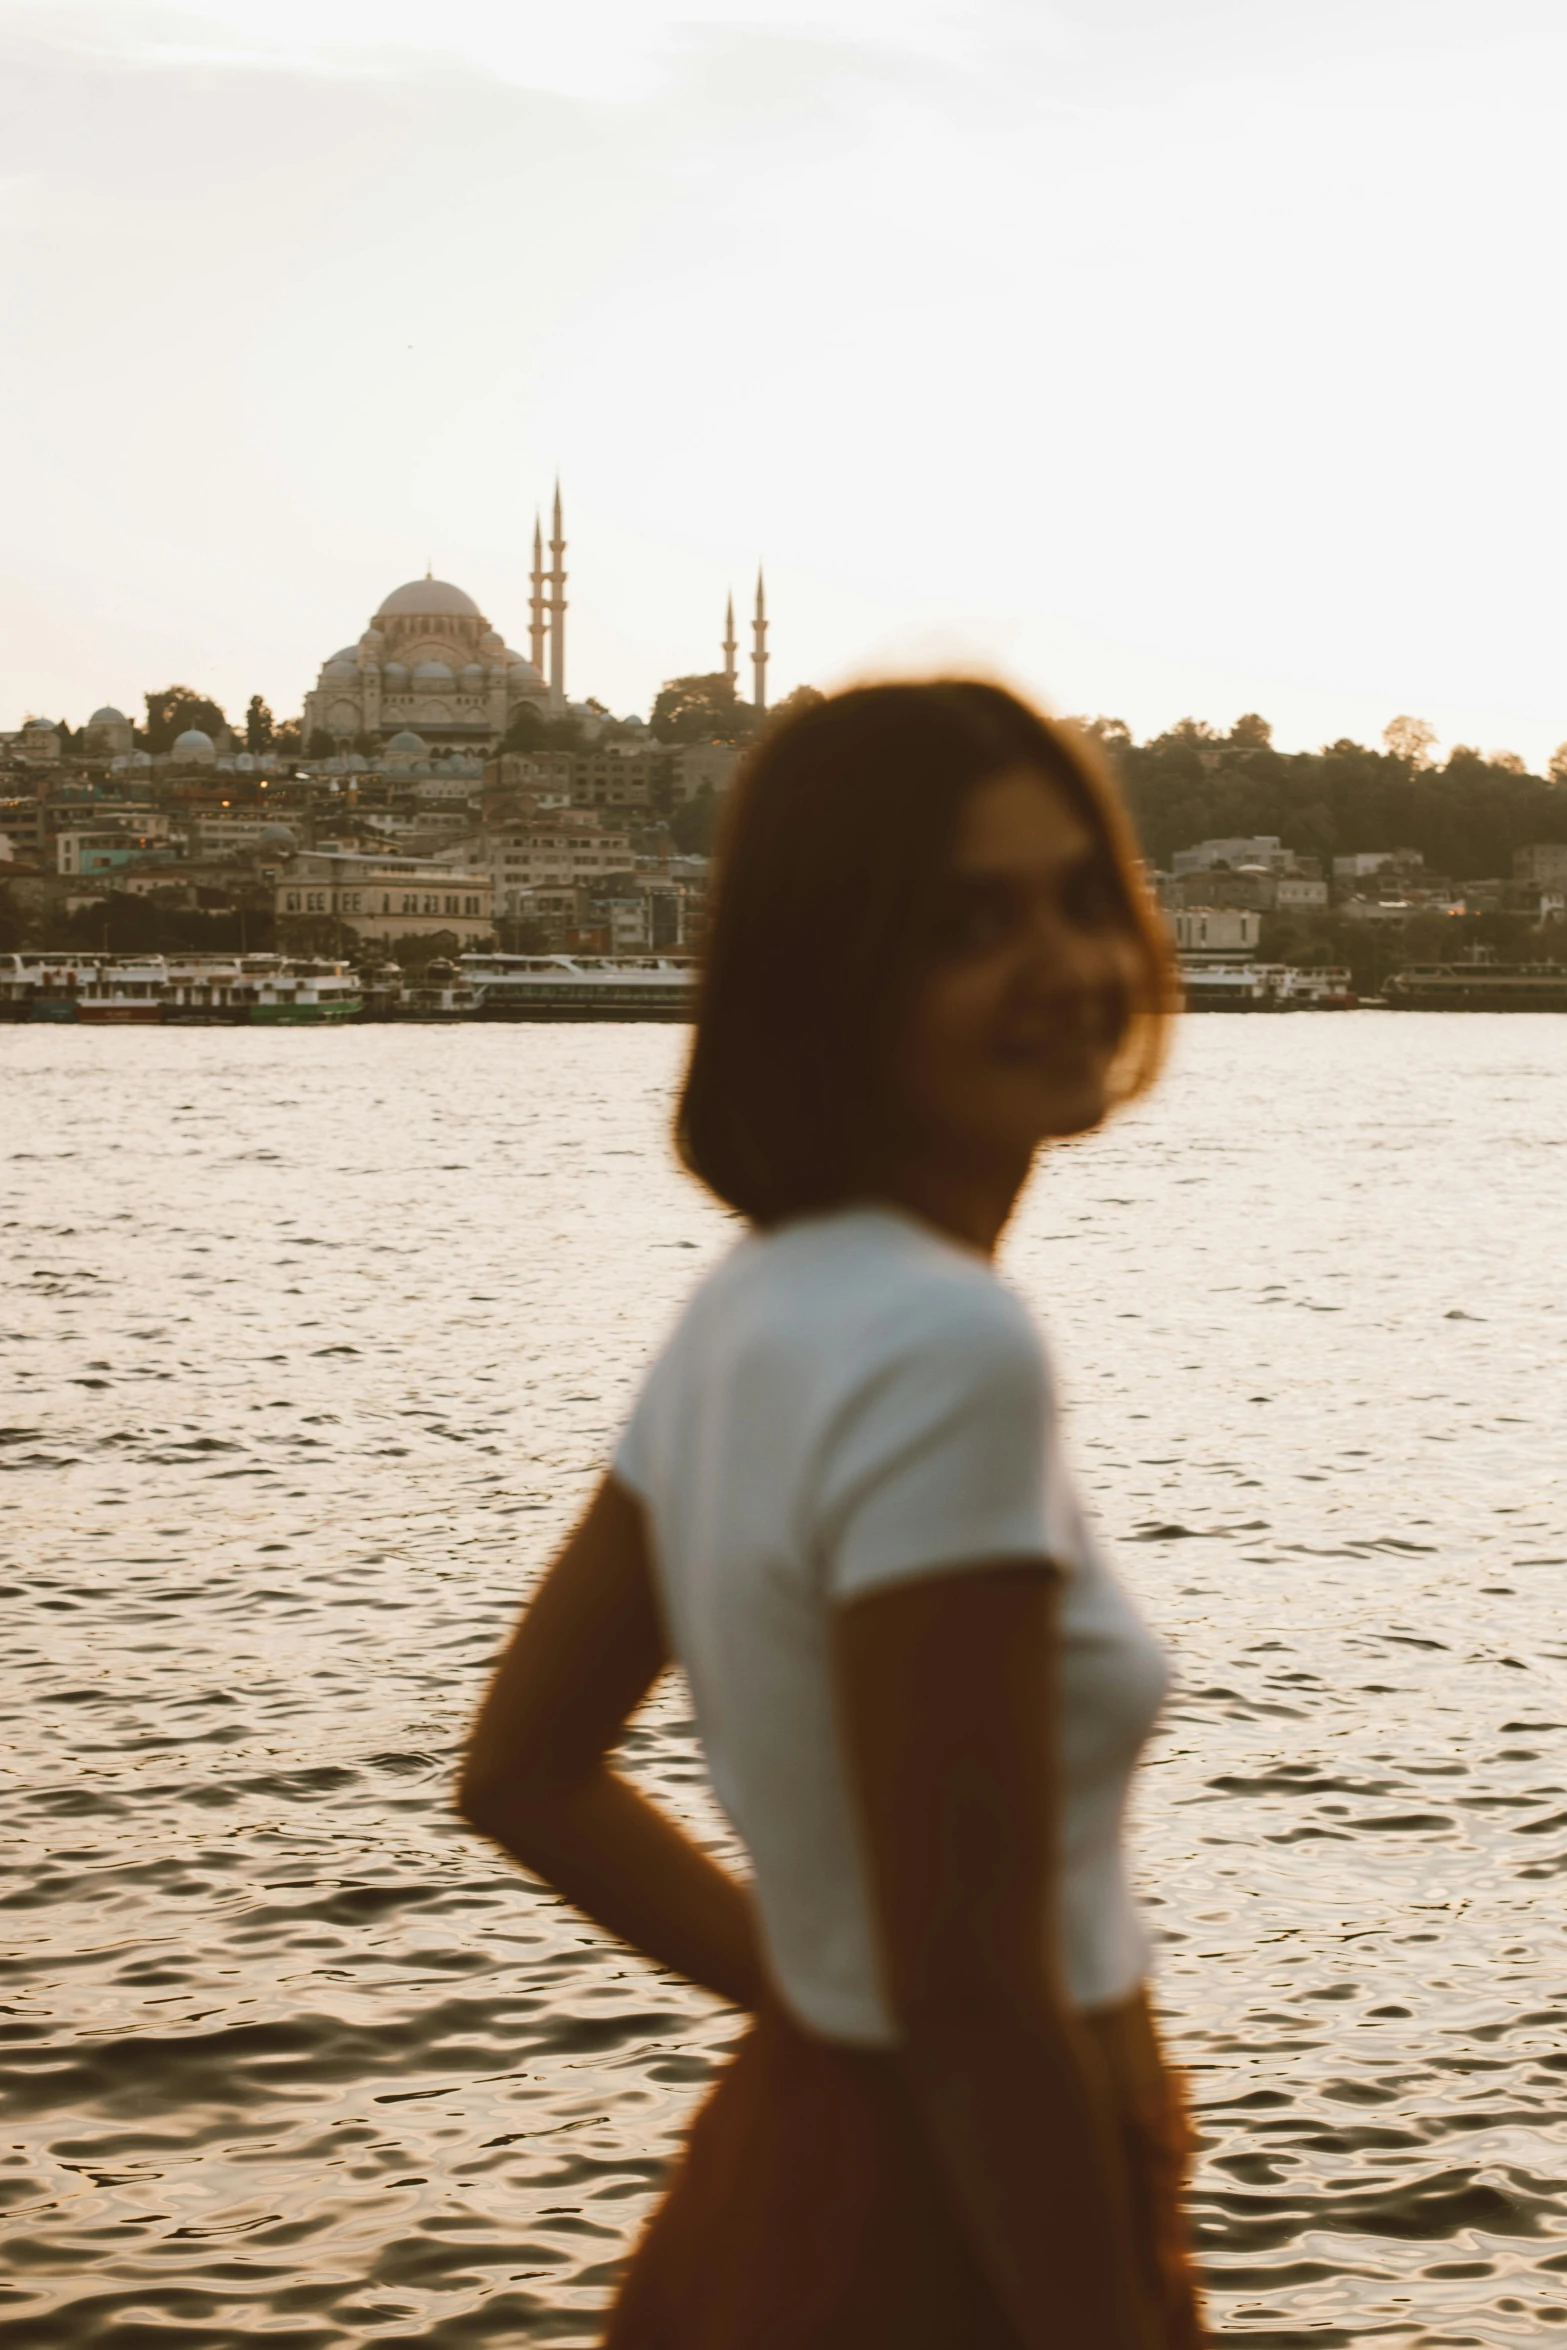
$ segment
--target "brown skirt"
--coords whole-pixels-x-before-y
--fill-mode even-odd
[[[895,2058],[814,2039],[774,2008],[756,2019],[697,2115],[667,2194],[647,2225],[611,2316],[603,2350],[1016,2350],[1019,2340],[968,2247],[927,2147]],[[1180,2206],[1190,2140],[1179,2088],[1162,2064],[1145,2005],[1140,2001],[1084,2019],[1100,2048],[1122,2123],[1147,2295],[1163,2316],[1162,2350],[1197,2350],[1204,2338]]]

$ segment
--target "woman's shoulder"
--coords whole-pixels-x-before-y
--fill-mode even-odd
[[[897,1211],[865,1208],[801,1219],[742,1239],[706,1273],[662,1348],[657,1363],[678,1383],[685,1368],[700,1365],[705,1379],[761,1362],[806,1373],[840,1399],[905,1367],[929,1374],[1014,1374],[1042,1384],[1047,1375],[1043,1337],[1026,1304],[983,1259]]]
[[[981,1256],[896,1211],[864,1210],[821,1221],[823,1229],[801,1237],[811,1258],[813,1279],[783,1285],[796,1313],[805,1317],[831,1358],[854,1386],[878,1379],[902,1366],[928,1374],[1022,1376],[1032,1384],[1042,1382],[1046,1368],[1043,1335],[1024,1301]]]

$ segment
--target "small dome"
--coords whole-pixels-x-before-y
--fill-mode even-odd
[[[216,747],[211,737],[200,728],[190,728],[181,733],[174,741],[171,755],[178,763],[212,763],[216,757]]]
[[[416,680],[449,683],[453,677],[453,671],[449,664],[440,659],[431,659],[418,664],[412,673]]]
[[[462,675],[465,680],[482,681],[485,674],[484,667],[480,662],[475,661],[464,665],[462,671]]]
[[[454,616],[482,618],[478,607],[466,593],[452,584],[429,577],[402,585],[388,595],[374,617],[393,616],[421,617],[430,616]]]
[[[123,712],[111,705],[106,705],[92,712],[88,725],[115,724],[124,724],[128,722]]]
[[[542,687],[543,681],[542,675],[532,662],[520,655],[514,654],[508,657],[507,665],[509,673],[514,680],[519,678],[529,681],[537,681]]]
[[[427,755],[427,746],[423,738],[412,730],[403,729],[391,737],[386,746],[388,756],[419,758]]]
[[[489,628],[480,639],[479,649],[481,653],[492,659],[508,659],[508,650],[499,632]]]
[[[23,732],[53,735],[55,731],[54,722],[41,718],[31,718],[24,722]]]
[[[388,680],[400,681],[405,679],[407,675],[405,665],[398,661],[392,660],[386,662],[383,666],[383,676]]]
[[[337,655],[324,665],[321,674],[324,679],[351,680],[357,675],[356,666],[352,660]]]

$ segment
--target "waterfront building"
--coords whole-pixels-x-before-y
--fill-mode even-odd
[[[280,938],[288,940],[330,921],[361,942],[394,949],[410,939],[454,932],[465,947],[481,948],[493,942],[494,888],[489,872],[463,869],[436,861],[348,851],[301,851],[278,878],[274,899]]]
[[[1234,869],[1246,866],[1260,866],[1267,869],[1287,869],[1295,863],[1293,853],[1283,848],[1279,836],[1237,836],[1205,840],[1174,852],[1171,869],[1175,877],[1207,872],[1222,866]]]
[[[1177,949],[1184,956],[1200,955],[1227,956],[1251,953],[1257,946],[1260,935],[1260,914],[1253,909],[1196,906],[1173,909],[1168,917],[1173,927]]]
[[[1171,876],[1164,888],[1164,903],[1173,908],[1243,908],[1259,913],[1271,911],[1276,903],[1279,876],[1272,870],[1259,864],[1233,868],[1223,867]]]
[[[20,731],[9,739],[15,756],[32,765],[54,765],[60,761],[63,747],[59,731],[50,721],[34,718],[26,721]]]
[[[240,808],[194,808],[186,820],[186,835],[192,857],[222,859],[269,847],[280,853],[290,853],[294,846],[294,833],[264,803]]]
[[[155,824],[147,831],[132,831],[124,823],[68,826],[55,834],[56,868],[59,875],[73,877],[107,874],[143,861],[148,857],[167,854],[167,823]]]
[[[667,764],[666,788],[671,806],[678,807],[696,798],[708,788],[718,795],[729,787],[743,751],[743,745],[716,742],[673,746],[666,754]]]
[[[602,881],[609,873],[630,871],[634,862],[629,837],[622,832],[603,831],[585,821],[571,822],[563,811],[547,822],[504,827],[485,835],[488,863],[499,913],[512,915],[518,896],[542,888],[561,890]]]
[[[571,797],[576,807],[645,808],[652,804],[669,755],[656,747],[618,742],[571,755]]]
[[[1515,882],[1544,889],[1557,890],[1567,889],[1567,842],[1527,845],[1516,850],[1513,859],[1513,877]]]
[[[1406,879],[1422,872],[1424,865],[1423,853],[1408,848],[1335,855],[1332,861],[1332,874],[1336,894],[1345,895],[1352,893],[1357,884],[1391,875]]]

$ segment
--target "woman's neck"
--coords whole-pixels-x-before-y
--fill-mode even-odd
[[[884,1188],[884,1196],[954,1240],[990,1259],[994,1254],[1026,1180],[1032,1159],[1026,1159],[1020,1168],[956,1164],[932,1158],[907,1163]]]

